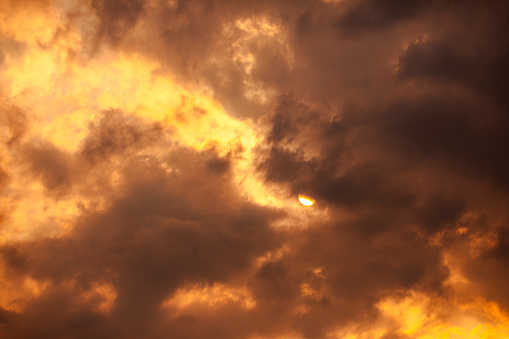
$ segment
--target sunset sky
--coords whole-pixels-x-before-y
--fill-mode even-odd
[[[0,0],[0,339],[316,339],[509,338],[509,1],[499,0]]]

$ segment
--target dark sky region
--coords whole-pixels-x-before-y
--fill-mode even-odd
[[[118,339],[312,339],[509,338],[509,20],[509,2],[492,0],[327,0],[0,0],[0,338],[16,339]],[[309,208],[298,203],[299,193],[315,201]]]

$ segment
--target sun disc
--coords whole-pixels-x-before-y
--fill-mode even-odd
[[[305,206],[312,206],[315,202],[315,200],[307,196],[299,194],[298,198],[301,204]]]

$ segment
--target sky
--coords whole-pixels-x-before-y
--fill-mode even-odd
[[[0,338],[195,339],[320,339],[509,338],[509,84],[509,2],[493,0],[0,0]],[[303,196],[315,204],[307,207],[298,201]]]

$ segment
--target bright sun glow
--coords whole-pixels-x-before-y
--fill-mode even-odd
[[[301,204],[305,206],[312,206],[315,202],[315,200],[307,196],[299,194],[298,198]]]

